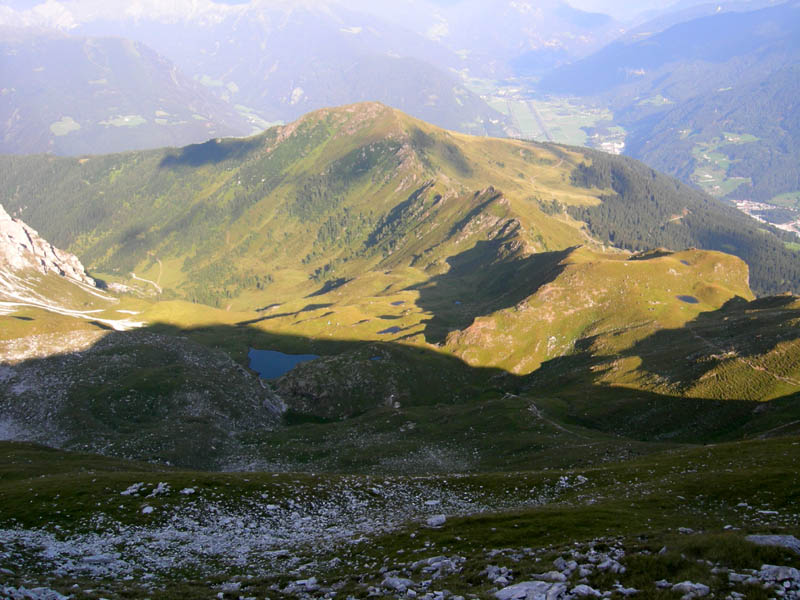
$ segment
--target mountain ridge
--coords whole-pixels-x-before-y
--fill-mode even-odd
[[[1,132],[0,151],[10,153],[98,154],[116,151],[192,143],[217,135],[246,135],[254,130],[253,124],[229,105],[216,98],[200,85],[186,77],[175,65],[143,44],[123,38],[74,36],[47,30],[26,29],[22,30],[4,27],[0,48],[2,68],[6,74],[0,108]]]
[[[497,253],[556,251],[583,243],[614,245],[605,221],[615,205],[640,222],[665,216],[648,231],[634,232],[632,251],[673,244],[731,251],[760,266],[756,289],[762,293],[797,289],[800,278],[791,274],[792,254],[781,235],[688,188],[680,188],[642,165],[582,149],[469,136],[443,131],[377,103],[314,111],[293,123],[244,140],[215,140],[184,148],[77,159],[44,160],[34,157],[3,157],[4,202],[47,231],[47,236],[84,256],[92,268],[114,278],[133,270],[179,296],[219,304],[270,292],[276,302],[282,293],[310,295],[331,280],[346,280],[377,266],[410,266],[429,276],[450,270],[447,257],[467,251],[482,239],[481,248]],[[32,202],[30,179],[49,182],[53,203]],[[59,225],[46,218],[55,205],[63,216]],[[510,244],[505,251],[489,242],[502,237]],[[657,210],[647,206],[643,194],[662,204]],[[682,219],[670,219],[685,210],[693,214]],[[734,240],[725,230],[746,232]],[[616,243],[630,244],[620,235]]]
[[[609,377],[613,385],[639,379],[632,389],[662,390],[628,354],[637,346],[646,355],[662,330],[682,330],[705,312],[724,318],[723,306],[734,298],[754,299],[749,284],[776,268],[785,281],[790,275],[779,262],[769,263],[769,252],[792,253],[775,234],[703,195],[628,159],[562,146],[480,138],[444,131],[376,102],[324,109],[246,140],[217,139],[189,147],[88,158],[3,157],[2,184],[7,198],[25,214],[42,220],[59,239],[89,258],[89,266],[126,303],[136,299],[137,320],[168,331],[187,330],[202,343],[218,344],[220,322],[234,327],[223,345],[245,365],[247,350],[266,334],[277,336],[284,351],[323,355],[343,351],[347,358],[308,364],[281,384],[289,410],[329,419],[341,411],[374,410],[373,399],[347,400],[355,393],[335,373],[361,373],[379,398],[411,397],[399,373],[375,378],[374,369],[404,359],[374,365],[363,349],[372,343],[420,349],[425,357],[403,369],[423,369],[439,355],[458,359],[447,369],[491,369],[524,378],[567,356],[585,368],[622,361]],[[688,245],[713,247],[717,237],[748,258],[750,267],[738,258],[705,249],[681,250]],[[47,181],[49,202],[35,202],[26,181]],[[720,384],[713,394],[736,397],[735,390]],[[781,377],[796,378],[789,362],[778,371]],[[688,390],[700,370],[682,373]],[[595,379],[582,376],[573,385],[595,387]],[[637,227],[609,218],[620,212]],[[763,350],[767,361],[781,352],[770,347]],[[55,209],[63,216],[57,224],[46,217]],[[735,380],[751,368],[737,363]],[[672,242],[678,248],[647,251]],[[330,341],[323,353],[315,340]],[[774,390],[766,380],[759,390]],[[745,254],[755,247],[766,254]]]
[[[591,56],[554,71],[541,81],[542,91],[577,93],[614,111],[614,121],[627,130],[626,153],[715,196],[733,200],[776,203],[794,211],[800,186],[795,166],[800,130],[796,122],[796,65],[800,55],[799,5],[792,1],[755,9],[720,12],[683,22],[644,37],[632,36],[615,42]]]

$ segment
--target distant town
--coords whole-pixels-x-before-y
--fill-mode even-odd
[[[734,203],[739,210],[761,222],[769,223],[781,230],[788,231],[800,236],[800,213],[791,209],[787,209],[770,204],[748,200],[735,200]],[[793,213],[795,219],[786,221],[782,218],[778,219],[769,219],[770,215],[776,215],[779,211],[782,216],[788,213]]]

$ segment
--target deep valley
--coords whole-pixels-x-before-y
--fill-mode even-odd
[[[187,597],[208,589],[222,597],[371,595],[478,596],[550,593],[555,598],[606,592],[613,597],[674,597],[684,576],[699,586],[745,594],[775,584],[758,560],[798,561],[788,551],[751,545],[746,535],[797,532],[795,459],[800,385],[799,299],[790,294],[757,297],[750,289],[796,291],[796,257],[780,233],[630,160],[559,145],[475,138],[438,129],[376,103],[325,110],[247,140],[217,140],[183,149],[76,158],[3,157],[2,186],[8,234],[4,272],[0,384],[7,470],[0,493],[6,594],[34,584],[82,596]],[[248,367],[251,348],[312,356],[279,377],[264,381]],[[91,277],[56,248],[51,263],[26,262],[27,240],[39,235],[83,257]]]
[[[797,1],[678,2],[421,0],[390,2],[319,0],[107,0],[0,0],[0,512],[0,598],[17,600],[258,599],[576,600],[586,598],[770,600],[800,598],[800,289]]]

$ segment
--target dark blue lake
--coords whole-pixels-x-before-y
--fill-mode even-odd
[[[692,296],[684,295],[679,295],[675,297],[677,297],[680,301],[691,304],[698,304],[699,300],[696,298]]]
[[[320,357],[317,355],[308,354],[300,355],[286,354],[281,352],[268,350],[259,350],[251,349],[248,354],[250,368],[258,373],[263,379],[274,379],[279,377],[286,373],[301,363],[310,361]]]

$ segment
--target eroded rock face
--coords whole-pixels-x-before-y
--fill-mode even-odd
[[[0,204],[0,268],[8,268],[14,271],[33,268],[44,274],[55,272],[63,276],[88,285],[95,286],[96,282],[86,274],[84,267],[76,256],[57,248],[39,236],[37,232],[20,220],[12,218]]]

